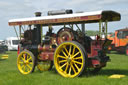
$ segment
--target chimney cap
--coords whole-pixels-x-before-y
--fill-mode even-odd
[[[35,16],[38,17],[40,17],[42,13],[40,12],[35,12]]]

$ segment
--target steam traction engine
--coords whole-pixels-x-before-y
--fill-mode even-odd
[[[79,76],[88,69],[91,69],[92,72],[96,72],[100,70],[102,67],[106,66],[106,64],[109,60],[109,56],[106,56],[106,54],[107,46],[112,42],[105,38],[104,40],[100,38],[102,32],[107,36],[107,22],[110,21],[119,21],[120,19],[120,14],[116,12],[112,11],[101,11],[93,12],[77,13],[73,13],[72,10],[63,10],[59,11],[49,11],[48,14],[50,16],[45,16],[41,17],[41,13],[39,12],[36,13],[36,17],[32,18],[18,19],[9,20],[9,25],[14,27],[18,25],[19,27],[19,31],[20,41],[18,49],[18,53],[17,64],[19,71],[23,74],[28,74],[34,71],[36,65],[40,71],[46,71],[51,69],[53,65],[54,65],[58,73],[64,77],[74,77]],[[97,23],[95,22],[99,22],[99,35],[96,36],[96,40],[93,40],[85,34],[85,24],[88,23]],[[57,33],[53,33],[54,27],[59,25],[63,25],[63,27],[59,29]],[[48,32],[44,35],[42,34],[45,26],[48,27]],[[24,24],[24,28],[27,24],[27,29],[26,31],[23,27]],[[78,28],[75,32],[74,28]]]

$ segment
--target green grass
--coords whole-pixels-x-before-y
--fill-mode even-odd
[[[37,67],[34,72],[34,73],[27,75],[22,75],[18,70],[16,65],[17,53],[13,51],[14,52],[7,52],[9,56],[10,57],[6,60],[0,60],[0,85],[128,85],[128,56],[126,56],[122,54],[108,54],[111,58],[111,62],[108,62],[107,66],[100,71],[99,74],[95,75],[83,75],[82,77],[70,78],[65,78],[61,76],[57,73],[56,72],[54,68],[50,71],[46,71],[41,73],[37,70]],[[118,79],[109,79],[108,77],[113,74],[122,74],[126,75],[126,77]]]

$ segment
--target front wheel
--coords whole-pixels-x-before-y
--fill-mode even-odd
[[[17,61],[17,66],[19,71],[23,74],[28,74],[33,72],[35,68],[35,58],[33,54],[29,51],[27,50],[22,51],[18,56]]]
[[[80,43],[73,41],[69,41],[71,42],[65,42],[59,45],[56,50],[54,54],[54,64],[57,71],[60,75],[64,77],[68,77],[72,78],[73,77],[80,76],[84,70],[86,67],[87,69],[87,60],[86,62],[87,56],[84,50],[84,49],[81,44],[78,44]]]

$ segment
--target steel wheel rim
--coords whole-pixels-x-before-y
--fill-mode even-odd
[[[37,68],[41,71],[46,71],[50,69],[51,67],[51,63],[53,62],[49,61],[40,61],[42,62],[38,62]]]
[[[60,74],[65,77],[74,77],[79,76],[79,75],[83,69],[85,62],[83,58],[83,54],[81,50],[78,46],[73,43],[69,42],[62,44],[56,49],[56,51],[54,57],[54,62],[56,69],[58,72]]]
[[[29,74],[32,70],[34,66],[34,61],[31,55],[27,52],[24,51],[20,53],[17,60],[17,64],[19,71],[23,74]]]

